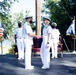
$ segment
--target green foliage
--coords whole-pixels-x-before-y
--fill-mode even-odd
[[[4,1],[0,1],[0,18],[2,25],[2,26],[4,29],[4,30],[3,34],[4,38],[8,38],[9,35],[12,36],[12,31],[11,33],[12,29],[13,25],[12,25],[10,13],[10,9],[12,4],[16,1],[19,1],[17,0],[2,0]]]
[[[14,13],[12,17],[14,17],[14,19],[13,20],[17,22],[19,21],[23,22],[23,17],[24,19],[23,12],[18,12],[20,13]]]
[[[3,35],[5,39],[6,38],[8,37],[9,34],[11,37],[12,33],[12,31],[11,33],[13,25],[12,24],[10,17],[9,15],[7,18],[3,18],[2,21],[2,26],[4,29]],[[9,17],[9,18],[8,19],[8,17]]]
[[[15,1],[18,1],[16,0],[4,0],[1,2],[0,0],[0,16],[2,19],[3,15],[5,17],[9,14],[11,6]]]
[[[70,7],[72,6],[69,6],[69,2],[70,4],[69,0],[50,0],[52,1],[48,0],[45,0],[45,4],[44,2],[43,7],[45,8],[41,11],[47,13],[45,14],[49,13],[49,16],[51,20],[52,23],[53,21],[57,23],[58,24],[58,28],[60,31],[62,36],[65,36],[66,35],[66,31],[73,19],[73,17],[76,15],[74,14],[75,12],[76,14],[75,10],[74,12],[73,14],[72,10]],[[50,10],[46,12],[44,9],[47,9]],[[73,8],[75,8],[74,6]]]
[[[33,31],[36,31],[36,25],[31,24],[31,27]]]
[[[12,44],[12,47],[8,50],[10,54],[14,54],[14,52],[15,44]]]
[[[25,20],[23,14],[23,12],[18,12],[20,13],[14,13],[12,16],[12,20],[13,28],[19,27],[18,26],[17,22],[19,21],[22,22],[22,26],[24,24]]]

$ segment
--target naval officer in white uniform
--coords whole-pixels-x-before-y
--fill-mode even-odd
[[[51,29],[52,29],[50,25],[49,26],[50,20],[50,19],[46,17],[44,17],[43,20],[44,27],[43,30],[43,36],[42,34],[43,39],[40,52],[41,58],[43,64],[42,69],[46,69],[50,68],[50,53],[51,39]]]
[[[57,53],[58,55],[58,50],[57,49],[59,41],[59,37],[60,33],[58,29],[57,28],[56,29],[57,25],[54,21],[51,25],[52,25],[52,58],[58,58]]]
[[[38,36],[34,34],[30,25],[31,25],[32,21],[32,16],[29,16],[25,18],[26,20],[26,22],[23,27],[23,36],[24,34],[23,38],[24,36],[24,40],[25,54],[25,69],[33,69],[35,67],[31,65],[31,51],[33,50],[31,50],[33,43],[33,37],[36,37],[37,39]]]
[[[22,26],[21,22],[18,22],[18,28],[15,29],[15,39],[17,44],[18,52],[18,59],[21,60],[19,59],[24,59],[24,48],[23,37]]]

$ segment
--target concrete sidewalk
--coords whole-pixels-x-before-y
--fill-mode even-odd
[[[76,54],[64,54],[64,57],[62,58],[59,57],[58,59],[51,59],[51,64],[50,69],[46,70],[41,69],[42,64],[41,61],[40,56],[32,56],[32,64],[36,67],[32,70],[25,70],[24,67],[24,60],[18,60],[16,56],[9,54],[5,55],[0,55],[0,75],[76,75]]]

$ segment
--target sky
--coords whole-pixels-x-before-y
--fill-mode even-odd
[[[33,16],[35,19],[35,0],[19,0],[19,2],[15,2],[12,6],[11,11],[13,13],[11,14],[16,13],[23,11],[24,14],[26,10],[30,11],[29,15]],[[41,0],[41,1],[42,1],[43,0]]]

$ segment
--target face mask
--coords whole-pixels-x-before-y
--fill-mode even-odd
[[[56,26],[52,26],[52,28],[56,28]]]
[[[31,19],[30,23],[32,24],[33,22]]]

